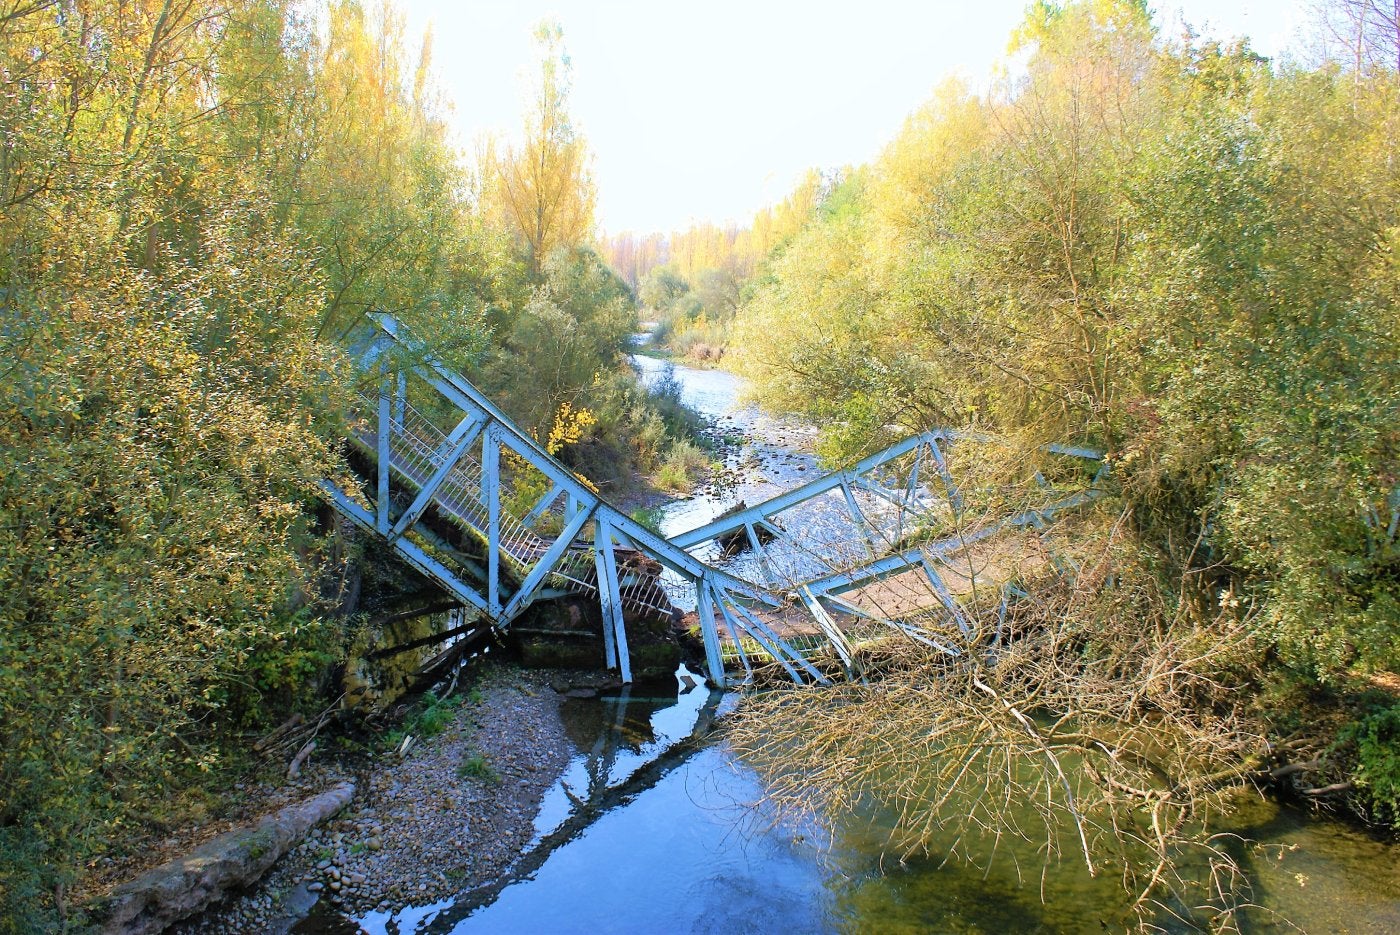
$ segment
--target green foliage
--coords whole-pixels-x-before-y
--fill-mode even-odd
[[[642,386],[631,372],[617,371],[595,381],[582,393],[597,421],[586,440],[562,450],[560,456],[570,467],[608,488],[618,488],[630,483],[634,474],[651,474],[662,463],[675,442],[694,440],[704,427],[704,419],[681,401],[679,383],[665,377],[652,386]]]
[[[654,532],[659,531],[660,523],[664,516],[664,510],[658,506],[652,507],[639,507],[631,512],[631,518]]]
[[[974,426],[1031,444],[1070,438],[1106,448],[1130,510],[1130,531],[1155,561],[1165,593],[1185,608],[1224,604],[1249,616],[1269,659],[1319,680],[1400,665],[1400,545],[1393,530],[1400,457],[1400,353],[1396,251],[1400,212],[1400,165],[1392,159],[1400,117],[1400,85],[1394,72],[1273,71],[1245,46],[1166,45],[1138,2],[1088,1],[1033,8],[1015,43],[1026,57],[1025,78],[980,97],[956,83],[945,86],[874,163],[842,178],[807,225],[774,256],[738,319],[734,342],[765,403],[800,414],[824,426],[819,451],[838,462],[930,425]]]
[[[1340,742],[1355,744],[1359,764],[1353,774],[1357,784],[1366,791],[1378,816],[1393,823],[1400,822],[1400,705],[1392,702],[1388,705],[1376,705],[1358,721],[1345,728],[1339,737]]]
[[[497,400],[516,421],[542,439],[548,434],[558,409],[563,403],[598,410],[596,387],[600,376],[617,370],[637,324],[635,308],[629,288],[605,266],[593,251],[584,248],[555,252],[543,266],[543,281],[520,310],[497,312],[502,340],[474,375],[482,387]]]
[[[23,931],[55,927],[55,895],[103,843],[134,828],[139,805],[218,773],[244,743],[240,733],[328,703],[323,693],[351,637],[321,600],[329,549],[318,523],[318,480],[336,469],[342,416],[354,379],[334,340],[368,308],[394,311],[452,365],[514,371],[508,387],[523,410],[545,384],[557,404],[612,370],[635,320],[629,289],[587,251],[569,251],[535,278],[512,235],[478,210],[471,177],[450,144],[425,57],[413,64],[404,53],[402,19],[389,7],[332,2],[314,23],[287,0],[182,4],[32,4],[6,14],[0,44],[8,92],[0,101],[5,151],[0,174],[0,594],[0,918]]]
[[[639,298],[646,308],[655,312],[669,311],[678,299],[690,291],[690,284],[674,270],[666,266],[658,266],[649,272],[639,287]]]
[[[657,485],[662,488],[679,492],[690,491],[704,473],[710,470],[712,465],[709,455],[705,450],[690,442],[678,441],[671,445],[664,461],[656,472],[654,479]]]
[[[461,699],[457,697],[439,698],[430,691],[425,697],[423,706],[405,721],[400,731],[421,738],[429,738],[442,733],[452,722],[456,715]]]

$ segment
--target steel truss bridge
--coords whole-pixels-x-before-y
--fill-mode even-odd
[[[350,343],[350,352],[373,388],[359,397],[350,438],[364,481],[348,476],[322,482],[335,508],[482,619],[504,630],[534,602],[572,595],[595,596],[601,608],[606,665],[631,682],[627,619],[674,616],[677,607],[695,608],[705,649],[708,679],[716,686],[726,685],[726,658],[736,659],[749,677],[756,657],[773,660],[797,683],[829,681],[812,659],[830,648],[851,674],[858,664],[849,634],[854,626],[896,632],[955,657],[971,645],[994,646],[1001,632],[979,635],[949,581],[953,557],[1010,529],[1036,530],[1098,497],[1108,468],[1100,451],[1052,444],[1043,450],[1070,463],[1071,484],[1052,483],[1037,471],[1035,503],[981,498],[974,518],[949,461],[953,445],[995,443],[984,435],[941,429],[921,433],[837,471],[679,535],[664,538],[607,501],[516,425],[473,385],[418,345],[395,318],[376,312]],[[932,599],[903,612],[857,600],[867,588],[913,575]],[[1001,581],[999,619],[1022,590]]]

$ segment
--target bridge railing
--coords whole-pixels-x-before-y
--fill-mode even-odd
[[[810,658],[810,646],[828,645],[850,670],[855,651],[840,622],[862,620],[957,655],[957,643],[941,632],[968,634],[967,621],[938,568],[950,552],[1012,528],[1039,528],[1064,509],[1092,501],[1103,466],[1088,490],[1065,496],[1045,483],[1044,503],[971,526],[964,522],[968,491],[955,483],[946,452],[955,442],[987,439],[941,429],[911,437],[857,463],[680,536],[664,539],[609,503],[548,453],[471,384],[410,340],[392,316],[376,315],[350,350],[379,390],[362,396],[352,436],[372,456],[375,476],[364,491],[348,491],[327,480],[324,487],[337,508],[458,599],[503,628],[552,587],[598,597],[604,620],[605,662],[631,681],[625,613],[670,613],[673,598],[694,605],[706,651],[708,676],[715,685],[726,681],[722,633],[747,674],[752,671],[751,653],[777,662],[795,681],[828,681]],[[930,607],[901,618],[862,606],[854,599],[862,589],[911,570],[921,572],[936,598]],[[422,520],[428,509],[458,525],[482,550],[480,566],[450,565]],[[511,489],[521,470],[548,487],[520,516],[520,491]],[[665,589],[650,575],[628,573],[636,552],[670,572]],[[1052,452],[1103,463],[1099,452],[1051,445]],[[755,559],[746,568],[723,559],[736,545]],[[421,407],[408,399],[410,388],[429,397]],[[953,526],[956,535],[940,539],[931,532]]]

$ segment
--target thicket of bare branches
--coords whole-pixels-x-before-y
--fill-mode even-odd
[[[1065,578],[1046,569],[1029,597],[1011,605],[1000,643],[991,651],[999,601],[984,593],[966,597],[975,626],[967,637],[950,624],[938,635],[963,652],[957,658],[898,636],[863,646],[864,679],[824,691],[772,691],[747,698],[732,728],[731,741],[765,775],[773,803],[809,815],[839,815],[874,804],[898,815],[887,840],[891,855],[947,857],[982,866],[997,860],[1023,861],[1037,851],[1048,861],[1075,860],[1088,874],[1121,876],[1129,921],[1151,928],[1168,912],[1227,927],[1248,898],[1247,882],[1211,830],[1211,819],[1260,765],[1265,744],[1246,717],[1249,647],[1249,615],[1227,598],[1189,602],[1173,596],[1193,591],[1192,582],[1159,583],[1122,529],[1126,518],[1085,517],[1057,540],[1096,543],[1094,554],[1077,551],[1079,574]],[[1018,867],[1035,878],[1042,868]],[[970,549],[961,560],[978,562]]]

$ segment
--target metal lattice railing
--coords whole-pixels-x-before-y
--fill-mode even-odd
[[[615,508],[536,443],[465,379],[407,341],[398,322],[386,315],[372,315],[376,328],[366,330],[348,349],[366,373],[377,373],[378,393],[361,395],[351,434],[373,457],[371,489],[351,492],[328,480],[322,484],[335,507],[474,612],[503,627],[550,588],[596,597],[602,611],[606,663],[631,681],[625,615],[670,616],[683,601],[695,606],[712,684],[724,684],[726,652],[750,672],[752,660],[772,659],[796,681],[829,681],[808,657],[828,646],[852,672],[855,641],[892,630],[955,657],[987,638],[970,625],[944,578],[951,554],[1010,529],[1039,530],[1061,511],[1093,501],[1106,468],[1098,451],[1049,445],[1044,450],[1100,463],[1098,472],[1084,489],[1066,493],[1035,475],[1043,494],[1034,505],[1007,510],[1008,498],[983,497],[977,522],[966,523],[967,490],[956,486],[943,449],[955,442],[987,440],[939,429],[908,438],[851,466],[667,540]],[[891,613],[858,605],[862,592],[908,575],[922,576],[937,599],[933,606]],[[419,521],[428,508],[461,530],[484,555],[463,554]],[[430,409],[460,421],[448,430],[407,399],[410,373],[416,390],[435,394]],[[750,556],[736,564],[725,554],[748,550]],[[1003,588],[1002,617],[1014,586]],[[536,496],[541,478],[549,489]]]

